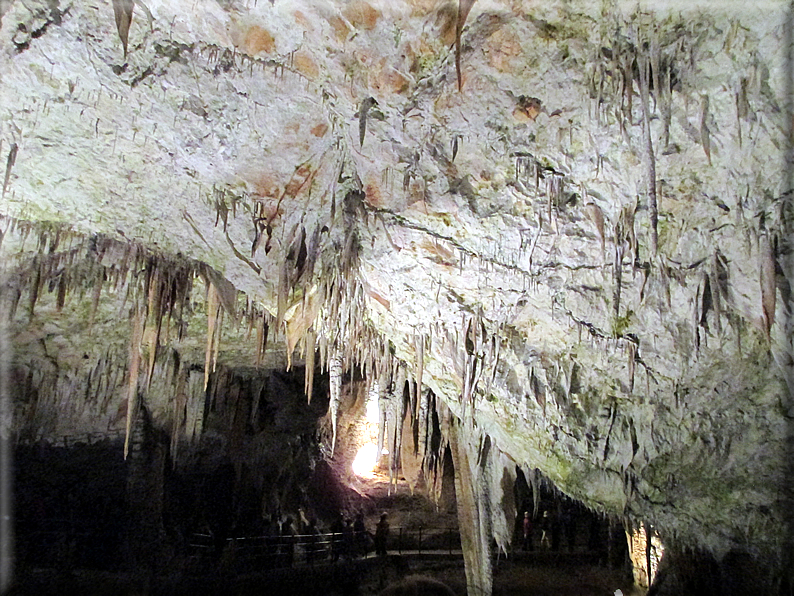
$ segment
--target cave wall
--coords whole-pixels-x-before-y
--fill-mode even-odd
[[[216,271],[208,283],[221,296],[242,292],[281,335],[282,356],[340,354],[345,370],[357,364],[372,381],[389,374],[400,361],[408,377],[430,387],[461,420],[468,417],[518,464],[537,468],[567,493],[596,509],[653,525],[667,541],[704,548],[718,557],[735,548],[778,562],[786,536],[788,503],[778,490],[786,483],[793,375],[789,179],[791,97],[785,2],[770,2],[753,11],[740,4],[547,2],[542,5],[492,0],[475,2],[466,22],[458,22],[454,4],[429,0],[350,2],[196,2],[189,12],[178,2],[155,0],[137,8],[123,49],[110,4],[66,2],[5,3],[0,36],[1,103],[9,107],[0,122],[7,167],[3,191],[3,249],[14,261],[9,278],[32,304],[44,277],[36,248],[22,242],[24,226],[62,226],[86,241],[96,233]],[[47,326],[13,335],[43,365],[17,371],[33,391],[44,382],[51,405],[36,413],[56,426],[59,407],[70,421],[98,407],[87,399],[73,399],[74,380],[42,374],[62,352],[86,371],[102,359],[100,346],[48,346]],[[114,352],[123,360],[136,315],[125,310]],[[193,353],[198,363],[214,340],[209,309]],[[230,356],[255,361],[260,345],[251,338],[221,349],[255,346]],[[145,357],[151,334],[134,346]],[[149,296],[141,289],[135,303],[141,308]]]

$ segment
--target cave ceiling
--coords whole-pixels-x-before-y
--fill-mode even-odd
[[[384,346],[458,415],[467,416],[518,464],[539,469],[565,491],[602,510],[650,520],[688,542],[723,551],[738,543],[773,552],[781,540],[779,500],[791,374],[790,294],[786,272],[783,155],[787,143],[784,2],[749,9],[742,3],[652,3],[479,0],[459,28],[457,4],[432,0],[220,0],[123,2],[19,0],[0,4],[0,157],[6,168],[1,206],[5,257],[21,271],[42,249],[21,233],[31,228],[50,237],[50,254],[106,246],[106,260],[122,259],[123,245],[162,258],[165,272],[187,263],[224,297],[264,316],[281,337],[273,362],[316,345],[343,352],[347,366],[378,363]],[[253,361],[243,333],[238,341],[225,341],[219,359]],[[192,349],[203,364],[204,335],[198,332]],[[52,237],[61,231],[72,239],[53,248]],[[126,43],[119,38],[133,7]]]

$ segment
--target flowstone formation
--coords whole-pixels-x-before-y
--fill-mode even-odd
[[[599,2],[441,2],[433,0],[322,2],[221,0],[122,2],[31,1],[4,3],[0,33],[0,153],[6,163],[1,206],[6,301],[29,306],[12,312],[12,342],[70,334],[29,317],[41,295],[52,292],[55,310],[67,309],[69,293],[86,295],[74,314],[86,334],[105,291],[117,310],[115,352],[105,361],[128,433],[138,403],[166,373],[167,347],[180,340],[181,305],[191,305],[203,322],[194,342],[176,350],[205,373],[189,390],[159,392],[187,402],[201,395],[218,360],[259,365],[275,332],[286,364],[306,362],[306,391],[311,396],[315,366],[331,370],[331,412],[336,420],[341,372],[359,369],[378,394],[392,428],[393,453],[408,453],[402,437],[413,435],[415,463],[433,480],[439,445],[451,441],[458,478],[473,478],[460,519],[471,529],[466,557],[470,593],[490,592],[483,548],[503,522],[502,468],[537,469],[564,492],[592,507],[635,525],[650,524],[667,545],[704,550],[719,559],[733,550],[770,563],[771,575],[785,568],[788,434],[794,416],[789,182],[783,174],[789,156],[791,109],[784,3],[770,2],[757,10],[735,5]],[[47,360],[54,374],[32,373],[33,396],[90,415],[94,407],[82,392],[86,365],[74,354],[19,350],[16,360]],[[197,275],[203,278],[206,296],[194,305],[187,292]],[[223,341],[227,329],[251,329],[246,341]]]

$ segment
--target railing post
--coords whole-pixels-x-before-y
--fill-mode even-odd
[[[402,532],[403,528],[401,527],[399,528],[398,547],[398,552],[401,556],[402,552]]]
[[[420,524],[419,531],[419,537],[418,550],[419,554],[421,554],[422,548],[422,527]]]

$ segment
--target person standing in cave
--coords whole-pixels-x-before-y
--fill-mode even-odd
[[[379,521],[376,527],[375,538],[375,542],[376,554],[379,556],[386,556],[387,552],[386,548],[386,544],[390,529],[387,517],[387,513],[382,513]]]
[[[291,567],[294,561],[295,545],[295,532],[293,526],[293,520],[291,516],[288,516],[281,526],[281,542],[282,554],[284,557],[284,562],[286,566]]]
[[[316,518],[312,517],[305,530],[305,548],[307,563],[313,564],[317,556],[319,534],[320,534],[317,524]]]
[[[540,542],[541,550],[548,550],[551,548],[551,544],[550,540],[551,536],[551,520],[548,509],[543,514],[541,522],[541,538]]]
[[[525,511],[524,514],[522,530],[523,528],[523,551],[533,551],[533,539],[532,535],[533,527],[532,520],[528,511]]]
[[[355,558],[355,543],[354,530],[351,518],[345,518],[343,530],[343,554],[345,558],[350,559]]]
[[[342,542],[344,529],[344,519],[341,512],[339,512],[330,527],[331,553],[331,558],[332,562],[336,562],[339,558],[343,546]]]
[[[363,512],[360,509],[356,516],[353,527],[355,535],[355,556],[365,556],[367,551],[367,535]]]

